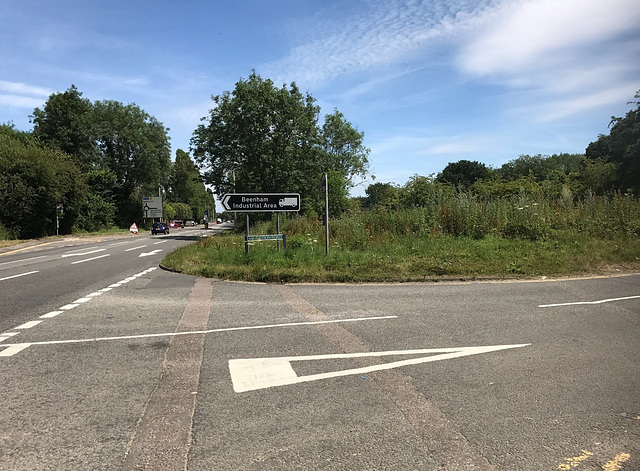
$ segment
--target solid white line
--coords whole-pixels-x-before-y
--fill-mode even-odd
[[[77,264],[86,262],[102,258],[110,256],[110,254],[105,254],[103,255],[87,259],[74,262],[71,263],[73,264]]]
[[[0,266],[3,265],[22,262],[29,261],[41,258],[45,258],[45,256],[36,256],[38,257],[33,257],[25,259],[16,260],[7,262],[0,263]]]
[[[28,329],[33,327],[39,324],[44,321],[38,320],[40,321],[30,321],[23,324],[17,327],[14,328],[16,329]]]
[[[610,302],[626,300],[632,299],[636,299],[640,298],[640,294],[636,296],[633,296],[607,299],[595,301],[585,302],[574,302],[554,304],[543,305],[539,305],[540,308],[553,307],[567,306],[574,305],[593,305],[605,303]]]
[[[65,311],[52,311],[48,313],[40,316],[38,317],[43,318],[51,318],[55,317],[60,314],[64,312]]]
[[[106,337],[82,339],[43,341],[27,343],[11,344],[6,344],[2,347],[8,346],[21,345],[31,346],[34,345],[45,345],[68,344],[97,342],[102,341],[125,340],[165,337],[170,337],[188,335],[204,334],[250,330],[283,327],[301,326],[360,321],[391,319],[399,317],[397,316],[381,316],[377,317],[367,317],[335,320],[321,321],[301,322],[278,324],[225,328],[197,331],[178,332],[134,335],[114,337]]]
[[[144,246],[140,246],[131,248],[124,250],[126,252],[134,250],[143,248],[147,246],[148,245],[142,245]]]
[[[10,279],[16,278],[32,274],[38,273],[40,271],[30,271],[32,272],[28,272],[16,275],[0,278],[0,281],[4,281]]]

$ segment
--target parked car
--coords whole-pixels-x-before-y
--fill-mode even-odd
[[[151,230],[151,234],[153,235],[161,233],[168,234],[169,234],[169,228],[166,223],[162,222],[157,222],[155,223],[154,223]]]
[[[196,226],[196,222],[192,220],[189,220],[185,221],[185,226]]]

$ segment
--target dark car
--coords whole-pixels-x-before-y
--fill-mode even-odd
[[[169,234],[169,228],[166,223],[162,222],[156,222],[158,223],[154,223],[151,230],[151,234],[153,235],[161,233],[168,234]]]

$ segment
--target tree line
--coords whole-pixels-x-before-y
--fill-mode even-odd
[[[167,127],[136,105],[109,100],[90,102],[75,86],[49,97],[42,109],[36,108],[31,116],[33,131],[18,131],[10,124],[0,125],[0,237],[37,237],[55,233],[56,205],[62,203],[64,207],[60,228],[62,233],[114,226],[127,227],[131,222],[143,220],[141,196],[165,196],[165,218],[202,219],[205,209],[214,209],[213,193],[301,193],[304,213],[312,216],[323,212],[322,173],[329,175],[330,213],[334,218],[357,207],[394,209],[423,206],[443,195],[464,191],[485,198],[507,198],[523,192],[542,194],[551,198],[618,192],[637,194],[640,190],[640,102],[622,118],[612,117],[609,135],[601,135],[587,147],[585,154],[523,155],[494,170],[479,162],[462,160],[448,164],[438,175],[414,176],[402,187],[388,182],[368,185],[365,198],[349,198],[349,191],[369,176],[368,148],[364,144],[364,133],[353,126],[337,108],[322,118],[316,100],[293,84],[279,86],[253,72],[247,79],[240,79],[233,90],[212,97],[212,108],[192,134],[189,152],[179,149],[171,162]]]
[[[366,209],[394,209],[422,207],[461,192],[466,192],[478,198],[491,199],[502,199],[522,195],[538,196],[551,200],[575,200],[585,196],[602,196],[616,193],[636,196],[640,195],[640,102],[629,102],[637,106],[621,118],[611,117],[609,135],[600,134],[596,140],[588,145],[584,154],[522,155],[504,164],[499,168],[491,168],[478,161],[462,160],[450,163],[438,174],[426,176],[414,175],[402,186],[391,183],[373,183],[365,189],[366,196],[356,199],[359,206]],[[640,91],[634,96],[640,99]]]
[[[136,105],[107,100],[90,102],[74,85],[64,92],[51,94],[42,109],[36,108],[30,118],[34,129],[28,132],[16,130],[12,124],[0,125],[0,237],[32,238],[56,234],[56,217],[59,216],[60,234],[75,231],[93,231],[114,226],[126,228],[133,222],[141,223],[143,219],[142,196],[163,195],[169,203],[167,211],[185,218],[202,219],[205,209],[215,209],[212,192],[206,189],[197,167],[186,152],[178,149],[175,162],[171,162],[168,130],[163,124]],[[57,207],[61,203],[63,211],[57,215]]]

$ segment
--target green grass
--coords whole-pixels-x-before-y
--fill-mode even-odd
[[[583,235],[578,236],[559,232],[544,241],[520,240],[489,236],[480,239],[448,236],[424,237],[406,237],[356,250],[345,249],[335,242],[327,257],[321,240],[309,237],[307,242],[276,252],[275,242],[261,242],[252,244],[249,257],[245,256],[243,236],[226,235],[205,239],[170,254],[162,262],[164,266],[192,275],[234,280],[281,282],[396,282],[437,280],[581,275],[640,269],[640,240],[636,238],[622,238],[614,240],[603,240]]]
[[[371,282],[585,275],[640,270],[640,200],[632,196],[616,194],[603,197],[588,195],[577,201],[568,200],[548,201],[541,197],[522,195],[507,199],[484,199],[465,192],[432,202],[429,206],[393,211],[382,210],[358,211],[330,223],[330,255],[325,257],[323,227],[317,218],[293,217],[282,220],[282,232],[287,234],[288,249],[276,253],[275,242],[257,242],[252,245],[249,257],[245,256],[243,235],[224,235],[204,240],[169,255],[163,262],[165,266],[193,275],[237,280],[283,282]],[[275,220],[251,227],[252,234],[275,234]]]

